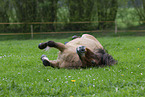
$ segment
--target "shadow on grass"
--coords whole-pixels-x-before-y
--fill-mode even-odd
[[[37,39],[41,39],[39,40],[44,39],[50,38],[57,39],[64,39],[70,37],[70,38],[74,35],[82,36],[80,35],[85,34],[90,34],[96,37],[117,37],[132,36],[145,36],[145,32],[119,32],[116,34],[112,32],[92,32],[88,33],[57,33],[43,34],[34,34],[33,38],[34,40]],[[27,40],[32,39],[30,34],[26,35],[0,35],[0,41],[9,40]]]

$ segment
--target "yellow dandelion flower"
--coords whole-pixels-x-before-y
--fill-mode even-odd
[[[138,50],[140,49],[138,48],[137,48]]]
[[[69,96],[72,97],[74,96]]]
[[[71,80],[71,82],[75,82],[77,80]]]
[[[121,76],[124,76],[124,74],[121,74]]]

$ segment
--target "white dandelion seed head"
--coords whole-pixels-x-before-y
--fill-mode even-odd
[[[118,87],[115,88],[116,92],[118,92]]]
[[[68,81],[64,82],[67,83],[68,83]]]

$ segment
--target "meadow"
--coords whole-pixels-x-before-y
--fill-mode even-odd
[[[51,61],[57,58],[58,50],[52,49],[48,52],[42,51],[44,50],[39,50],[37,46],[40,42],[44,42],[49,40],[53,40],[57,42],[61,42],[63,43],[71,40],[71,36],[58,38],[54,36],[46,38],[40,38],[31,40],[31,39],[5,40],[4,39],[0,41],[0,97],[40,97],[44,96],[45,97],[49,96],[54,97],[52,96],[61,97],[83,97],[81,96],[90,97],[126,97],[145,97],[145,56],[144,58],[145,51],[145,36],[97,36],[97,34],[94,34],[95,36],[100,42],[117,61],[118,59],[118,64],[110,67],[98,68],[76,69],[60,69],[49,67],[44,67],[41,62],[40,58],[42,54],[46,54]]]

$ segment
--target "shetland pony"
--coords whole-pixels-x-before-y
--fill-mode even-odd
[[[49,60],[46,55],[42,55],[41,58],[42,61],[44,66],[50,66],[56,68],[71,68],[75,69],[80,68],[95,67],[99,67],[110,66],[116,64],[116,60],[112,59],[114,58],[106,52],[103,47],[100,43],[94,36],[88,34],[84,34],[80,37],[74,36],[74,39],[65,44],[65,45],[62,43],[51,41],[46,42],[38,44],[39,49],[44,49],[48,47],[52,47],[58,49],[59,51],[58,57],[57,60]]]

